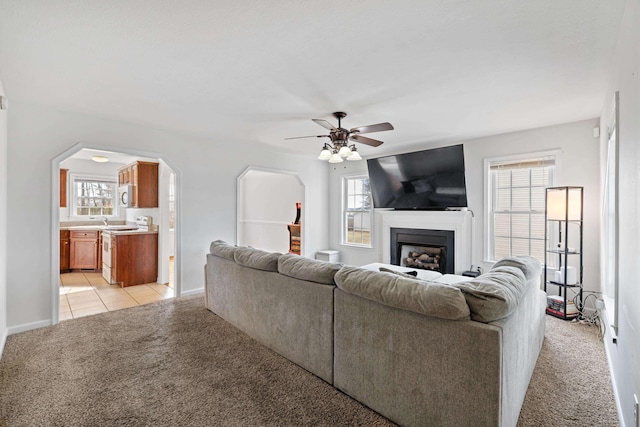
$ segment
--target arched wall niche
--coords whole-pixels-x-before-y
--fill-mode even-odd
[[[287,226],[295,220],[296,214],[296,202],[302,202],[301,227],[302,255],[304,255],[304,234],[305,185],[295,172],[268,169],[250,166],[237,178],[237,245],[250,246],[265,250],[286,253],[289,249],[289,234]]]

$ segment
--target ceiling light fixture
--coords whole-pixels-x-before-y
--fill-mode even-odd
[[[97,155],[96,155],[92,157],[92,160],[99,163],[104,163],[109,161],[109,158],[105,156]]]

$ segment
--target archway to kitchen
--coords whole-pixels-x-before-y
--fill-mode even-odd
[[[51,264],[52,312],[52,323],[71,318],[129,307],[180,295],[180,266],[178,192],[180,177],[179,172],[162,154],[122,148],[85,144],[81,143],[74,146],[52,160],[52,260]],[[143,179],[143,165],[155,168],[157,163],[158,189],[157,202],[147,202],[147,208],[127,206],[120,200],[122,182],[132,181],[135,169],[136,182]],[[114,282],[122,282],[123,274],[129,275],[129,271],[118,268],[121,277],[116,278],[108,251],[117,240],[119,260],[123,243],[129,250],[135,245],[143,245],[143,250],[133,249],[136,254],[153,247],[157,235],[157,267],[150,265],[148,256],[136,255],[136,278],[127,278],[132,286],[122,287]],[[117,230],[144,227],[144,222],[151,220],[150,233]],[[142,205],[141,184],[128,189]],[[84,189],[89,186],[94,190],[90,195],[91,203],[83,203]],[[95,162],[102,156],[110,160],[103,163]],[[95,254],[95,258],[84,259],[85,254]],[[73,274],[60,274],[68,269],[72,270]],[[95,248],[100,247],[98,251],[90,251],[91,245]],[[108,220],[108,232],[103,223]],[[87,234],[87,241],[83,241],[83,233]],[[110,200],[102,203],[102,196]],[[131,176],[123,175],[129,169]],[[130,251],[125,257],[132,258]],[[139,261],[147,266],[140,267]],[[125,167],[136,164],[134,168]],[[141,269],[145,272],[140,276]]]

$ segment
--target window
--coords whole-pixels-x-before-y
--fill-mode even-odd
[[[357,177],[349,177],[343,179],[343,193],[344,197],[343,206],[343,244],[371,247],[371,229],[372,219],[371,196],[369,185],[369,180],[367,176],[361,176]]]
[[[72,175],[72,216],[86,217],[95,216],[112,216],[116,214],[115,207],[116,193],[116,179],[109,177],[103,177]]]
[[[509,256],[529,255],[544,263],[545,233],[545,188],[553,185],[555,169],[555,155],[538,157],[511,159],[493,159],[485,162],[488,173],[487,180],[488,205],[487,228],[488,232],[487,247],[489,260],[496,260]]]

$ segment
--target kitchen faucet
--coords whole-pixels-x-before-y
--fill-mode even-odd
[[[108,218],[105,216],[103,216],[101,217],[103,222],[105,226],[106,226],[110,225],[108,223]],[[90,219],[97,219],[94,217],[90,217]]]

